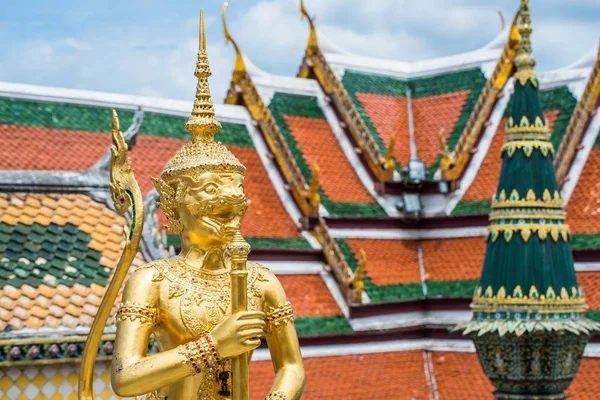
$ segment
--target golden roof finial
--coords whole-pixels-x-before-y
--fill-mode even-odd
[[[112,130],[115,131],[120,131],[120,125],[118,117],[118,115],[115,109],[113,109],[112,112]]]
[[[222,18],[223,30],[226,44],[227,43],[231,42],[236,52],[236,59],[234,67],[234,79],[241,74],[245,73],[246,69],[241,51],[239,47],[235,41],[231,36],[228,29],[226,21],[226,11],[229,4],[229,0],[225,0],[223,4],[222,9]]]
[[[362,297],[364,290],[364,279],[366,275],[367,259],[367,255],[364,249],[360,248],[360,259],[358,264],[358,268],[355,273],[353,278],[353,282],[355,291],[355,297],[354,301],[357,303],[362,303]]]
[[[389,145],[387,146],[386,151],[384,158],[384,162],[386,170],[387,169],[393,169],[394,167],[394,154],[396,139],[396,133],[391,133]]]
[[[191,133],[193,142],[209,142],[213,140],[215,134],[220,131],[221,125],[216,119],[213,105],[210,93],[209,83],[208,79],[211,75],[206,48],[206,43],[204,23],[204,14],[202,9],[200,15],[199,49],[195,72],[194,74],[198,80],[193,108],[190,117],[184,127]]]
[[[504,30],[505,26],[505,20],[503,14],[501,10],[497,10],[498,15],[500,19],[501,25],[501,33]]]
[[[520,80],[524,78],[529,78],[533,74],[534,76],[533,68],[536,62],[532,53],[532,49],[530,37],[532,31],[530,15],[530,7],[529,0],[521,0],[520,7],[520,24],[518,30],[520,35],[518,52],[515,58],[515,64],[518,72],[522,73],[523,78],[517,76]]]
[[[454,154],[450,151],[445,136],[445,129],[441,128],[438,135],[439,139],[440,147],[440,168],[442,172],[442,176],[444,176],[445,172],[454,167],[456,163]]]
[[[311,52],[314,49],[318,48],[318,42],[316,29],[313,18],[309,16],[304,4],[304,0],[300,0],[300,9],[302,17],[306,17],[309,22],[310,27],[310,31],[307,46],[307,51]]]
[[[319,206],[320,200],[319,190],[320,186],[319,177],[320,168],[316,161],[313,165],[312,174],[312,178],[308,190],[307,196],[310,202],[312,210],[312,214],[318,215]]]

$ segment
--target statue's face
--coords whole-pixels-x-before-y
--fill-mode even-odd
[[[194,178],[183,178],[188,185],[187,193],[178,211],[184,227],[184,234],[188,234],[190,242],[205,248],[220,246],[230,243],[235,233],[239,231],[242,220],[247,208],[243,182],[244,178],[243,174],[232,172],[223,172],[219,173],[205,172]]]

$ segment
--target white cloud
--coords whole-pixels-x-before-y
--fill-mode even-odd
[[[3,61],[0,65],[0,80],[124,93],[149,95],[192,100],[195,86],[193,72],[197,46],[197,17],[178,18],[176,13],[148,21],[145,17],[146,8],[138,8],[135,17],[128,16],[126,21],[110,19],[110,25],[79,25],[81,31],[68,30],[62,37],[8,40],[0,38]],[[329,40],[352,53],[408,61],[441,56],[473,50],[489,42],[500,31],[496,7],[501,6],[508,24],[519,2],[484,2],[473,0],[305,0],[308,10],[316,19],[317,27]],[[300,18],[299,0],[257,0],[252,2],[233,2],[230,7],[229,26],[242,51],[258,66],[268,72],[293,76],[298,70],[308,35],[308,23]],[[540,71],[568,65],[597,43],[599,31],[587,14],[573,15],[573,6],[558,0],[549,0],[545,7],[533,12],[533,44]],[[233,47],[224,45],[220,18],[215,14],[207,14],[208,50],[212,68],[211,89],[216,102],[223,101],[231,76],[234,54]],[[15,25],[16,21],[10,21],[10,26],[0,24],[0,34]],[[588,0],[588,9],[596,4]],[[79,12],[85,12],[85,7],[81,6]],[[160,10],[167,13],[169,7]]]

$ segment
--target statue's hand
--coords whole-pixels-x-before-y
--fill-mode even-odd
[[[215,345],[218,354],[221,359],[231,358],[253,350],[261,344],[260,338],[263,334],[265,326],[265,313],[258,311],[242,311],[234,314],[226,318],[218,325],[214,329],[210,334]]]

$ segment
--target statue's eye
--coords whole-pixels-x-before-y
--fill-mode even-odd
[[[208,184],[202,189],[208,194],[215,194],[217,190],[217,185],[215,184]]]

